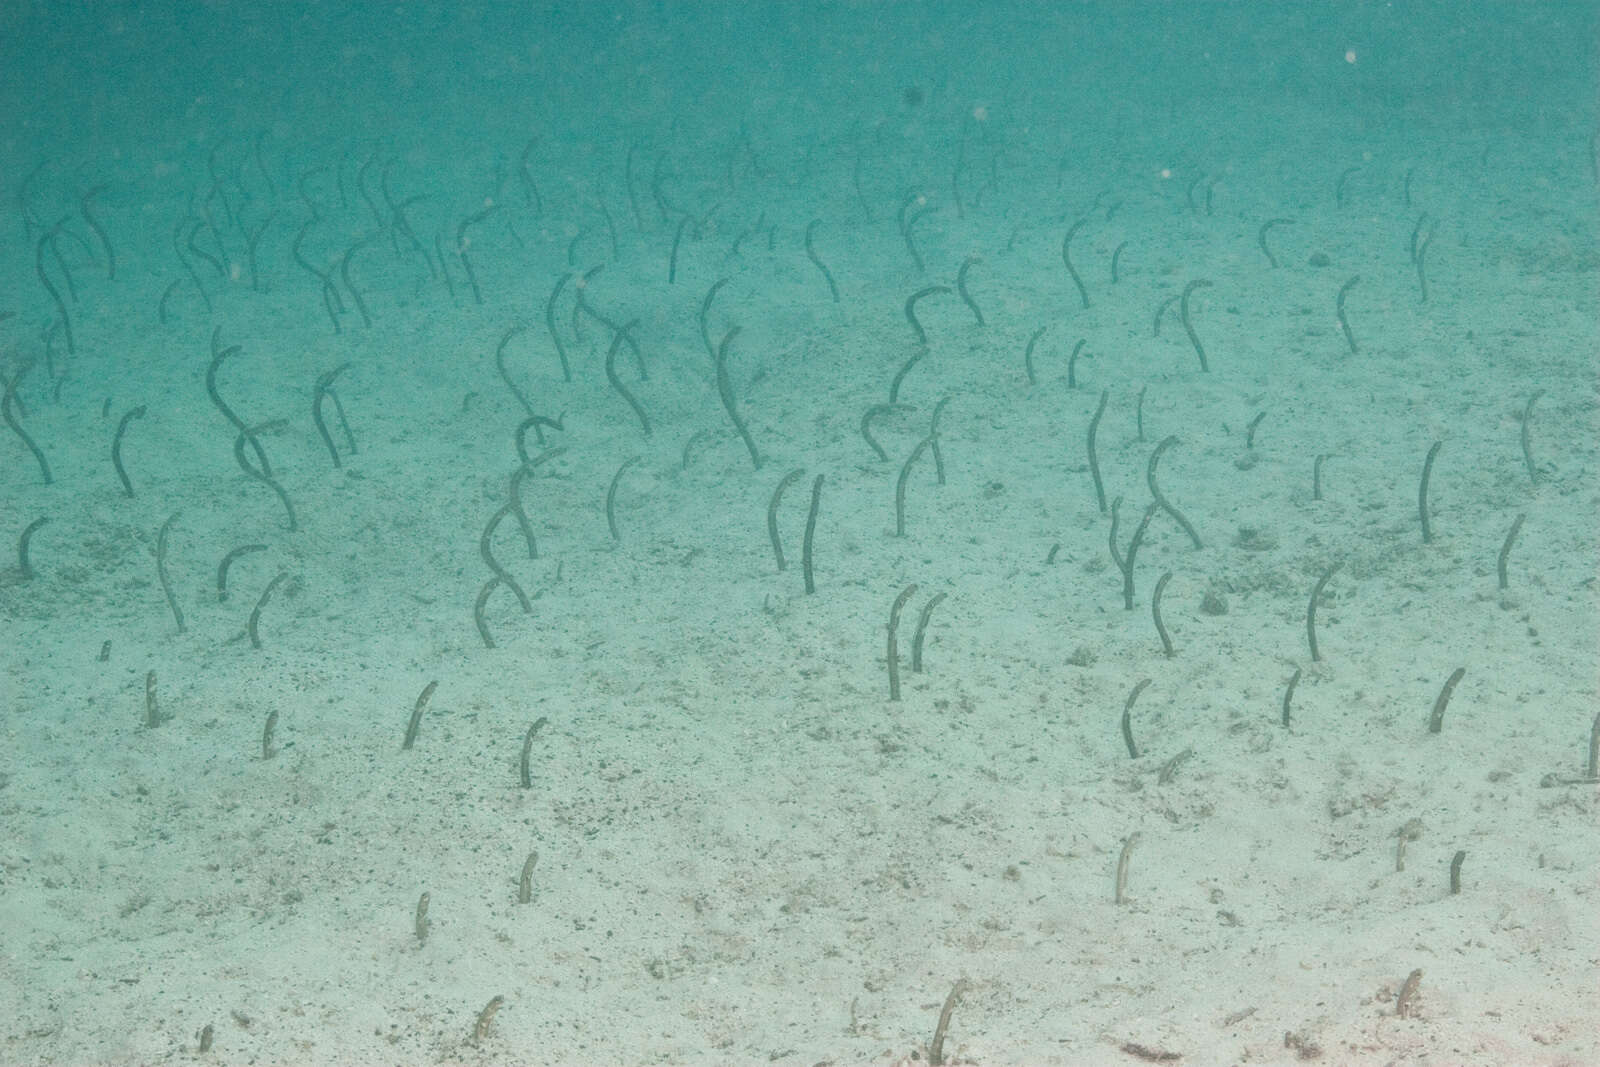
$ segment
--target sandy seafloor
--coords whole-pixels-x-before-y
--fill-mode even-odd
[[[1420,31],[1393,14],[1305,33],[1290,20],[1171,27],[1172,8],[1110,15],[1025,7],[1015,20],[839,4],[821,20],[817,55],[740,14],[677,28],[647,7],[577,26],[501,14],[317,26],[318,8],[260,16],[199,8],[178,19],[40,8],[11,18],[0,256],[0,359],[53,484],[9,429],[0,430],[0,510],[8,543],[37,517],[28,579],[8,552],[0,590],[0,1063],[924,1063],[945,994],[964,979],[942,1051],[948,1063],[1600,1063],[1598,787],[1582,778],[1597,701],[1597,280],[1592,11],[1523,8],[1506,30]],[[477,633],[481,532],[505,501],[523,409],[496,370],[495,346],[514,325],[504,364],[536,413],[565,419],[522,491],[539,558],[506,518],[491,549],[532,601],[494,590]],[[1098,454],[1124,549],[1147,503],[1150,454],[1170,434],[1157,479],[1204,545],[1158,514],[1135,561],[1137,609],[1127,611],[1086,461],[1086,430],[1104,389]],[[570,281],[555,305],[574,380],[562,381],[544,310],[558,277],[602,265],[584,299],[612,321],[634,320],[649,379],[624,347],[616,371],[652,419],[649,437],[603,373],[611,331],[576,314]],[[878,461],[857,429],[917,347],[901,306],[923,286],[950,286],[966,258],[978,322],[953,292],[923,298],[928,350],[873,427],[890,458]],[[299,518],[234,463],[232,429],[205,391],[213,331],[233,352],[216,368],[218,394],[253,428]],[[728,345],[729,382],[763,460],[758,471],[728,424],[696,315],[720,278],[706,328]],[[335,386],[359,449],[335,466],[310,417],[317,376],[345,364]],[[893,536],[896,478],[941,398],[942,485],[926,452],[906,480],[906,534]],[[892,601],[913,582],[900,637],[902,700],[888,701],[884,632]],[[812,479],[823,474],[811,596],[798,565]],[[1197,278],[1190,318],[1211,365],[1203,374],[1169,299]],[[789,569],[777,571],[765,526],[769,495],[798,467],[777,512]],[[135,496],[123,495],[108,456],[120,416],[140,404],[122,448]],[[183,633],[157,584],[156,534],[172,515],[167,555]],[[912,195],[938,209],[914,223],[918,273],[895,220]],[[294,240],[346,306],[336,334]],[[35,273],[35,252],[67,302],[74,352]],[[1431,543],[1422,542],[1417,485],[1432,443]],[[1509,53],[1491,70],[1452,56],[1491,36]],[[1318,662],[1304,625],[1312,584],[1338,562],[1317,610]],[[921,673],[910,671],[911,629],[935,593]],[[1150,620],[1150,591],[1164,572],[1169,659]],[[492,204],[465,232],[483,303],[466,286],[456,225]],[[212,311],[174,250],[175,225],[231,275],[184,249]],[[418,235],[419,253],[381,205],[380,174]],[[420,690],[438,682],[409,752],[400,742]],[[1455,668],[1466,668],[1434,735],[1429,710]],[[523,733],[540,717],[527,790],[517,781]],[[234,564],[221,602],[214,572],[228,550],[266,544]],[[1118,730],[1128,692],[1148,678],[1130,715],[1138,759]],[[257,650],[244,634],[256,598],[285,573],[259,617]],[[1496,558],[1516,518],[1525,517],[1499,591]],[[810,220],[838,300],[802,247]],[[116,276],[79,203],[89,203],[116,252]],[[1060,247],[1070,241],[1090,307],[1066,277]],[[1426,303],[1409,252],[1428,233]],[[1113,900],[1119,853],[1132,834],[1124,902]],[[539,851],[529,903],[516,900],[528,851]],[[149,672],[164,722],[145,726]],[[256,286],[245,237],[261,227]]]

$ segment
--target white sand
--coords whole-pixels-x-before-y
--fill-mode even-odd
[[[245,87],[200,59],[195,82],[141,99],[160,82],[154,20],[97,29],[19,15],[12,47],[57,78],[7,120],[6,188],[45,226],[67,215],[76,354],[39,340],[55,308],[33,273],[39,230],[7,216],[0,234],[6,378],[21,379],[22,422],[52,466],[47,485],[18,437],[0,428],[0,511],[8,541],[36,518],[31,577],[0,570],[0,1063],[924,1063],[941,1003],[963,986],[942,1050],[949,1063],[1600,1063],[1595,784],[1541,784],[1582,775],[1598,707],[1595,199],[1581,71],[1506,100],[1493,79],[1419,87],[1429,71],[1462,71],[1436,31],[1379,20],[1295,59],[1312,88],[1280,96],[1224,59],[1187,82],[1127,87],[1103,108],[1083,108],[1104,77],[1152,56],[1237,48],[1243,22],[929,17],[926,35],[874,29],[884,10],[835,11],[815,29],[823,52],[787,75],[779,40],[682,26],[676,39],[707,43],[683,58],[651,17],[630,13],[603,47],[550,42],[529,49],[484,24],[340,25],[324,41],[286,13],[306,67],[273,67],[281,26],[199,21],[263,81]],[[495,346],[563,449],[522,484],[539,558],[507,517],[492,542],[497,558],[533,598],[524,616],[507,589],[474,625],[483,526],[504,503],[522,409],[498,376]],[[454,300],[399,233],[355,254],[351,274],[375,322],[364,329],[338,268],[347,247],[374,230],[358,189],[427,196],[407,213],[426,249],[492,198],[500,210],[470,228],[475,304],[453,256]],[[1108,496],[1120,497],[1123,550],[1147,504],[1146,463],[1205,542],[1197,551],[1166,515],[1152,519],[1128,612],[1096,505],[1084,437],[1102,389],[1110,398],[1097,435]],[[550,286],[603,263],[585,298],[602,316],[633,320],[650,374],[624,348],[616,368],[654,424],[649,438],[603,374],[610,331],[557,305],[576,380],[565,384],[543,318]],[[232,282],[191,255],[215,311],[208,316],[170,244],[214,148],[246,228],[218,219]],[[904,299],[975,256],[969,282],[988,324],[934,293],[918,305],[930,351],[874,426],[891,459],[880,463],[857,434],[914,348]],[[231,455],[234,431],[207,399],[213,327],[237,346],[216,373],[219,392],[260,435],[299,523]],[[709,287],[728,277],[707,319],[764,462],[755,472],[720,403],[696,318]],[[349,362],[336,386],[360,448],[336,470],[310,419],[317,375]],[[309,210],[291,186],[307,181],[321,215],[303,252],[340,286],[347,309],[336,336],[313,281],[290,257]],[[1556,65],[1592,17],[1515,24],[1506,47]],[[925,453],[906,484],[906,535],[892,536],[898,471],[942,397],[944,485]],[[675,285],[665,284],[676,221],[663,223],[648,188],[663,153],[663,192],[706,226],[685,229]],[[53,41],[110,47],[147,78],[39,57]],[[1212,366],[1202,375],[1174,307],[1152,338],[1154,310],[1195,278],[1192,318]],[[913,582],[899,637],[902,700],[890,702],[884,644],[890,605]],[[798,562],[812,477],[823,474],[814,594]],[[914,229],[927,269],[916,273],[894,212],[911,191],[939,208]],[[187,631],[179,633],[157,583],[156,532],[175,513],[167,559]],[[1406,250],[1420,212],[1434,219],[1427,302]],[[125,498],[108,460],[122,412],[142,403],[123,455],[137,495]],[[790,568],[778,574],[764,527],[771,490],[793,468],[778,519]],[[100,181],[93,205],[118,255],[116,280],[76,200]],[[1317,617],[1321,662],[1312,663],[1304,623],[1311,586],[1334,563]],[[843,300],[831,302],[801,237],[810,219]],[[1416,503],[1423,458],[1440,441],[1424,545]],[[1062,239],[1081,216],[1071,249],[1093,305],[1087,311],[1062,270]],[[924,671],[911,672],[912,629],[936,593]],[[413,748],[399,746],[418,692],[438,681]],[[1428,711],[1457,667],[1466,669],[1436,735]],[[621,168],[631,142],[645,226],[633,217]],[[242,231],[268,222],[251,292]],[[244,625],[267,582],[288,574],[261,612],[258,650]],[[537,214],[516,173],[524,142],[544,205]],[[1357,355],[1333,319],[1340,285],[1359,275],[1346,300]],[[238,560],[220,603],[218,561],[248,543],[270,546]],[[1514,518],[1527,516],[1497,590],[1496,557]],[[1137,760],[1118,731],[1129,690],[1147,678],[1131,714]],[[520,788],[518,756],[534,720],[547,717]],[[1261,26],[1259,48],[1298,38],[1290,20]],[[1165,571],[1163,657],[1149,595]],[[531,903],[517,902],[522,863],[537,850]],[[155,672],[159,728],[144,726],[147,672]],[[1303,671],[1287,729],[1278,720],[1288,678]],[[1312,501],[1312,457],[1325,452],[1324,500]],[[959,218],[949,177],[965,130]],[[618,544],[602,505],[615,472]],[[1396,1002],[1406,976],[1423,973],[1406,1012]],[[425,942],[414,933],[418,897],[429,894]],[[263,724],[277,713],[274,755],[263,758]],[[1125,901],[1113,881],[1131,834]],[[930,95],[909,110],[900,98],[917,83]]]

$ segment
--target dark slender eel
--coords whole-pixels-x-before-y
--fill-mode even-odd
[[[264,450],[244,422],[221,398],[216,385],[217,371],[225,359],[241,351],[239,346],[220,347],[220,327],[214,327],[211,340],[213,357],[207,369],[205,380],[208,395],[214,404],[240,435],[245,436],[255,453],[259,464],[259,472],[269,480],[272,476],[272,469]],[[245,465],[246,473],[253,473],[249,467]]]
[[[486,648],[494,649],[496,645],[487,627],[484,614],[488,599],[495,589],[502,581],[498,574],[491,577],[481,589],[474,606],[474,620],[480,636]]]
[[[186,629],[183,614],[173,591],[166,565],[166,550],[168,536],[171,528],[179,516],[179,512],[174,512],[164,523],[158,535],[156,554],[156,560],[159,582],[173,614],[180,634],[185,633]]]
[[[1024,366],[1028,382],[1030,386],[1037,384],[1033,363],[1033,352],[1038,341],[1048,328],[1048,324],[1038,328],[1030,337],[1025,348],[1024,357]]]
[[[530,457],[526,445],[526,436],[529,429],[534,430],[537,442],[542,448],[546,443],[542,429],[547,427],[559,431],[564,430],[564,415],[555,419],[540,415],[530,416],[519,423],[514,436],[516,450],[523,465],[530,463]]]
[[[924,261],[914,241],[913,228],[921,219],[938,210],[936,205],[929,205],[922,208],[906,219],[902,234],[905,245],[914,262],[917,274],[921,274],[925,268]]]
[[[931,1067],[946,1067],[943,1046],[954,1010],[960,998],[969,984],[967,979],[963,978],[956,981],[945,999],[941,1008],[933,1035],[928,1047],[928,1062]]]
[[[531,472],[530,466],[525,462],[509,477],[508,499],[526,545],[529,559],[538,559],[537,544],[535,535],[521,499],[521,484]]]
[[[80,198],[80,210],[88,226],[105,249],[107,257],[108,280],[115,280],[116,260],[114,250],[104,229],[90,209],[91,200],[109,187],[105,184],[99,184],[86,191]]]
[[[212,266],[220,278],[228,279],[228,270],[223,264],[222,260],[196,245],[197,236],[209,227],[218,241],[219,252],[226,258],[226,251],[222,244],[220,235],[207,219],[190,219],[193,225],[188,228],[185,244],[189,251]]]
[[[1358,354],[1359,350],[1349,325],[1345,312],[1345,306],[1347,295],[1360,281],[1360,276],[1356,275],[1347,280],[1339,290],[1336,301],[1336,318],[1341,328],[1352,355]]]
[[[634,355],[640,382],[645,383],[649,381],[648,371],[641,348],[631,329],[637,322],[628,324],[623,331],[624,341],[632,351]]]
[[[258,650],[262,648],[258,630],[260,617],[276,588],[284,581],[289,578],[289,571],[280,571],[268,584],[263,591],[249,617],[247,625],[247,631],[252,648]]]
[[[1282,700],[1281,723],[1284,727],[1288,727],[1290,723],[1291,702],[1296,688],[1302,676],[1303,672],[1301,668],[1296,668],[1288,683]]]
[[[694,446],[715,436],[711,430],[702,429],[691,435],[685,442],[682,450],[681,461],[681,470],[688,471]]]
[[[812,220],[808,225],[805,232],[804,243],[806,253],[809,259],[823,275],[829,287],[833,302],[837,304],[840,300],[840,294],[834,278],[831,272],[818,256],[814,249],[813,242],[813,232],[822,220]]]
[[[525,478],[531,476],[537,467],[564,454],[567,448],[561,447],[548,450],[530,459],[519,442],[519,454],[524,461],[511,476],[509,484],[509,501],[525,541],[529,559],[539,559],[536,539],[530,522],[521,501],[521,485]]]
[[[28,524],[21,533],[18,544],[18,555],[20,576],[24,580],[31,580],[35,575],[30,562],[30,549],[31,541],[35,533],[50,521],[49,516],[43,516]]]
[[[902,384],[909,373],[928,353],[927,345],[923,345],[904,363],[892,379],[889,394],[889,406],[894,406],[898,404],[898,397]]]
[[[939,426],[940,418],[943,410],[951,398],[947,396],[939,400],[935,406],[930,421],[929,437],[931,453],[935,461],[936,483],[941,486],[946,484],[945,466],[942,453]]]
[[[1307,610],[1307,634],[1310,653],[1313,662],[1319,662],[1320,658],[1316,636],[1315,623],[1317,605],[1325,585],[1342,566],[1342,561],[1335,563],[1326,570],[1313,587]]]
[[[192,282],[200,294],[208,314],[212,312],[212,304],[208,295],[193,264],[184,253],[180,240],[186,219],[180,217],[175,226],[172,236],[172,245],[177,257],[183,265]],[[336,332],[338,332],[338,324],[336,318],[334,322]],[[318,277],[324,277],[319,273]]]
[[[1131,710],[1142,691],[1151,684],[1151,679],[1143,679],[1135,685],[1126,700],[1121,720],[1121,730],[1130,758],[1137,759],[1139,755],[1133,736],[1131,726]]]
[[[518,599],[524,614],[532,614],[531,602],[521,587],[495,557],[492,548],[492,539],[495,531],[499,524],[512,510],[512,504],[508,501],[494,515],[486,525],[480,539],[480,555],[493,574],[515,593]]]
[[[383,213],[379,210],[367,187],[366,176],[371,167],[378,162],[379,154],[379,148],[374,144],[370,155],[360,166],[357,172],[356,179],[357,189],[362,199],[366,204],[377,225],[381,228],[385,225]]]
[[[1422,212],[1417,219],[1410,234],[1408,248],[1409,260],[1415,265],[1418,246],[1424,228],[1430,217],[1427,212]]]
[[[1253,451],[1254,447],[1254,440],[1258,427],[1269,412],[1263,410],[1255,415],[1247,425],[1246,442],[1247,450]]]
[[[1180,300],[1181,296],[1175,295],[1164,300],[1158,307],[1153,319],[1153,330],[1152,337],[1157,338],[1161,337],[1161,323],[1167,309]]]
[[[570,382],[572,378],[568,357],[555,320],[555,306],[562,291],[574,274],[569,271],[562,274],[548,297],[545,312],[545,321],[560,360],[564,381]]]
[[[18,186],[17,201],[24,227],[25,238],[31,238],[35,229],[43,227],[30,205],[32,185],[49,164],[51,159],[47,157],[40,160],[24,177]]]
[[[967,307],[972,311],[979,327],[986,326],[984,317],[979,307],[971,295],[967,285],[967,275],[972,266],[982,262],[982,257],[974,255],[966,258],[959,269],[957,277],[957,290],[960,297]]]
[[[1345,190],[1349,179],[1355,174],[1359,173],[1361,169],[1359,166],[1351,166],[1342,171],[1337,179],[1335,191],[1336,197],[1336,207],[1342,208],[1345,203]]]
[[[765,212],[763,211],[754,225],[740,233],[735,239],[730,252],[730,256],[741,256],[741,247],[745,241],[764,232],[765,222]]]
[[[1085,285],[1071,260],[1069,246],[1073,237],[1086,221],[1086,218],[1080,218],[1068,229],[1062,241],[1061,252],[1065,266],[1079,294],[1082,307],[1087,310],[1090,306],[1090,302]]]
[[[526,732],[519,760],[519,781],[522,789],[528,789],[532,787],[531,771],[530,766],[532,745],[538,733],[546,724],[549,719],[545,716],[541,716],[531,724]]]
[[[168,324],[168,304],[171,297],[181,284],[181,279],[174,279],[165,289],[158,301],[158,322],[162,325]]]
[[[482,305],[483,301],[479,285],[470,260],[467,254],[468,246],[466,239],[466,232],[468,228],[481,222],[497,210],[497,205],[492,204],[478,212],[462,220],[457,227],[456,238],[456,252],[463,265],[476,304]]]
[[[257,430],[247,428],[236,436],[234,447],[234,453],[237,463],[246,474],[270,488],[279,499],[285,511],[289,531],[294,532],[298,530],[297,516],[291,501],[281,484],[272,476],[252,466],[244,453],[246,442],[255,443]],[[258,453],[261,447],[256,444]]]
[[[1110,554],[1120,573],[1124,573],[1126,569],[1125,560],[1118,545],[1117,536],[1120,518],[1119,513],[1123,497],[1119,495],[1111,501],[1110,510],[1110,524],[1108,538],[1108,545]]]
[[[344,363],[319,376],[314,387],[313,416],[314,423],[329,452],[336,469],[342,468],[342,462],[336,446],[326,425],[322,412],[322,404],[334,381],[350,364]]]
[[[670,250],[669,261],[668,284],[675,284],[679,250],[683,235],[691,218],[686,214],[680,220],[673,237]]]
[[[868,408],[864,414],[859,425],[859,434],[882,461],[888,461],[888,455],[881,445],[872,435],[870,431],[870,423],[879,416],[896,412],[911,410],[910,406],[891,403],[875,405]]]
[[[915,307],[920,300],[931,295],[947,294],[952,291],[949,286],[939,285],[932,285],[919,290],[908,297],[904,306],[904,313],[906,318],[915,332],[918,346],[927,346],[927,336],[925,330],[916,316]]]
[[[604,270],[606,264],[602,263],[583,272],[575,286],[575,298],[573,327],[581,342],[580,324],[582,315],[587,315],[615,333],[621,328],[616,321],[602,314],[588,302],[587,295],[590,284],[599,273]]]
[[[708,319],[709,313],[713,302],[718,293],[731,279],[727,277],[720,279],[711,286],[702,303],[698,316],[698,325],[703,344],[714,364],[717,359],[717,350],[710,337]]]
[[[300,266],[317,280],[319,288],[327,283],[328,279],[327,274],[316,267],[305,257],[301,249],[304,241],[312,227],[320,221],[320,217],[314,214],[311,218],[306,221],[297,232],[290,246],[291,256]]]
[[[926,632],[934,609],[946,599],[946,593],[940,592],[931,598],[924,606],[921,612],[914,632],[912,654],[912,673],[921,673],[923,668],[923,651]]]
[[[333,402],[335,410],[349,453],[354,456],[358,451],[347,416],[338,393],[330,384],[324,390],[326,394]]]
[[[1077,387],[1075,367],[1078,360],[1086,344],[1086,339],[1079,339],[1075,345],[1069,357],[1068,366],[1068,389],[1074,391]]]
[[[533,415],[533,408],[527,396],[513,380],[506,366],[505,359],[505,352],[510,341],[525,331],[526,327],[520,324],[516,324],[507,329],[496,346],[495,355],[495,362],[498,373],[509,390],[528,415]]]
[[[916,593],[918,586],[914,583],[906,586],[897,597],[892,606],[887,628],[887,666],[890,689],[890,702],[900,701],[900,685],[898,661],[897,634],[900,617],[906,602]]]
[[[762,461],[745,422],[738,413],[735,406],[730,377],[727,368],[727,351],[730,344],[740,331],[740,327],[735,326],[724,336],[716,352],[716,377],[719,396],[724,407],[737,432],[745,444],[755,469],[760,470]]]
[[[1266,221],[1258,230],[1258,244],[1269,262],[1270,268],[1275,269],[1279,267],[1279,263],[1267,243],[1267,232],[1275,226],[1293,224],[1296,220],[1289,218],[1274,218]]]
[[[324,307],[337,336],[342,334],[342,327],[338,316],[344,312],[343,299],[339,295],[338,287],[332,282],[331,272],[323,277],[321,291]]]
[[[1420,292],[1420,302],[1426,303],[1428,298],[1427,282],[1425,272],[1425,253],[1431,242],[1436,226],[1429,226],[1425,234],[1421,235],[1419,240],[1414,233],[1413,256]],[[1419,220],[1419,231],[1421,226],[1421,220]]]
[[[1164,655],[1170,658],[1174,653],[1174,647],[1163,621],[1160,608],[1162,595],[1167,584],[1172,576],[1172,571],[1164,572],[1155,585],[1152,598],[1152,612],[1153,620],[1162,644]]]
[[[1428,729],[1430,733],[1437,734],[1441,732],[1443,719],[1448,704],[1455,688],[1464,676],[1465,667],[1458,667],[1452,673],[1444,684],[1435,702],[1430,716]]]
[[[456,292],[452,276],[449,269],[442,242],[442,234],[435,232],[433,242],[440,268],[439,272],[445,284],[452,303],[456,300]],[[337,322],[335,322],[336,331],[337,333]]]
[[[1147,466],[1147,485],[1155,502],[1165,511],[1174,518],[1190,538],[1195,549],[1202,549],[1202,543],[1196,531],[1188,521],[1164,496],[1160,491],[1155,480],[1157,465],[1162,454],[1170,446],[1178,442],[1177,435],[1170,435],[1159,443],[1153,452]]]
[[[159,709],[156,693],[156,671],[147,671],[145,681],[146,711],[145,724],[147,728],[158,728],[168,716],[163,716]]]
[[[613,540],[620,543],[620,535],[615,516],[615,498],[622,477],[630,467],[642,461],[642,457],[636,455],[624,461],[618,468],[610,482],[606,496],[605,505],[605,512],[609,531]]]
[[[905,491],[912,467],[932,441],[932,436],[925,438],[917,444],[903,465],[897,480],[895,499],[896,526],[895,537],[905,536]]]
[[[121,452],[123,439],[129,424],[133,419],[142,418],[146,413],[146,405],[140,405],[131,409],[122,416],[113,439],[111,454],[114,469],[122,484],[126,496],[131,498],[135,495],[133,487],[122,462]]]
[[[246,555],[267,550],[268,546],[264,544],[247,544],[235,548],[227,553],[220,562],[217,573],[218,602],[224,602],[228,599],[227,584],[227,579],[231,566],[240,558]]]
[[[1213,283],[1202,278],[1190,282],[1183,291],[1180,297],[1180,317],[1186,333],[1197,354],[1203,372],[1208,372],[1209,368],[1205,351],[1191,323],[1189,311],[1190,298],[1193,292],[1201,288],[1210,288]]]
[[[262,291],[259,279],[258,256],[259,243],[274,219],[276,214],[276,209],[269,212],[257,230],[247,235],[247,261],[250,277],[250,287],[252,291]]]
[[[641,422],[642,430],[645,437],[651,437],[652,430],[648,417],[639,402],[622,383],[615,370],[616,357],[625,335],[638,323],[636,318],[615,331],[605,362],[605,370],[606,376],[613,389],[627,402]]]
[[[37,276],[56,307],[62,323],[69,356],[75,353],[74,338],[66,306],[59,292],[46,273],[44,263],[44,255],[46,246],[51,244],[60,232],[66,220],[64,218],[41,236],[36,247],[35,267]]]
[[[6,423],[18,436],[34,457],[40,469],[44,483],[48,485],[53,483],[53,478],[48,464],[41,450],[33,440],[23,429],[17,420],[13,410],[16,400],[16,389],[19,381],[32,363],[28,363],[21,367],[16,374],[6,381],[3,399],[0,403],[0,414]]]
[[[819,512],[821,492],[825,477],[819,473],[813,483],[808,516],[803,538],[802,555],[802,564],[805,592],[810,595],[815,592],[813,564],[813,546],[816,523]]]
[[[1508,557],[1526,518],[1526,513],[1518,515],[1511,526],[1504,540],[1498,558],[1497,568],[1498,578],[1498,587],[1502,592],[1508,588],[1508,577],[1507,573]]]
[[[1146,509],[1132,537],[1122,562],[1124,585],[1125,610],[1134,610],[1134,570],[1138,549],[1142,544],[1150,522],[1160,507],[1158,503],[1152,503]]]
[[[1431,543],[1432,534],[1427,502],[1427,494],[1432,470],[1436,457],[1442,446],[1442,441],[1435,441],[1426,456],[1419,484],[1418,505],[1423,543]]]
[[[1543,394],[1544,390],[1536,390],[1530,397],[1525,406],[1521,422],[1520,435],[1520,440],[1526,468],[1531,482],[1538,482],[1538,470],[1532,454],[1530,436],[1530,427],[1533,410],[1535,404]]]
[[[532,152],[539,142],[539,138],[535,137],[527,142],[519,156],[518,173],[523,183],[525,200],[533,207],[535,217],[541,216],[543,208],[542,198],[532,177],[528,161]]]
[[[925,202],[923,195],[913,190],[902,203],[897,212],[897,228],[903,235],[907,227],[907,213],[912,205],[920,201]]]
[[[402,750],[411,750],[418,735],[423,714],[430,700],[438,685],[438,681],[433,680],[426,685],[419,695],[415,703],[404,734],[401,747]]]
[[[788,486],[804,474],[804,468],[796,468],[785,475],[778,483],[769,501],[767,512],[767,527],[776,560],[777,570],[781,573],[787,568],[778,528],[777,515],[782,495]]]
[[[1096,451],[1096,438],[1098,427],[1108,404],[1109,390],[1102,390],[1096,411],[1089,424],[1087,435],[1087,454],[1099,512],[1104,515],[1107,511],[1107,503]]]
[[[340,267],[340,276],[351,295],[365,327],[371,329],[372,321],[360,292],[352,280],[350,274],[350,266],[355,254],[381,236],[381,231],[374,231],[351,245],[342,257]]]

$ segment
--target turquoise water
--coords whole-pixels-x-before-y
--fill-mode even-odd
[[[0,368],[7,386],[0,459],[0,773],[0,1063],[231,1063],[1096,1062],[1581,1063],[1600,1058],[1593,973],[1597,601],[1597,13],[1593,4],[658,4],[28,4],[0,11]]]

